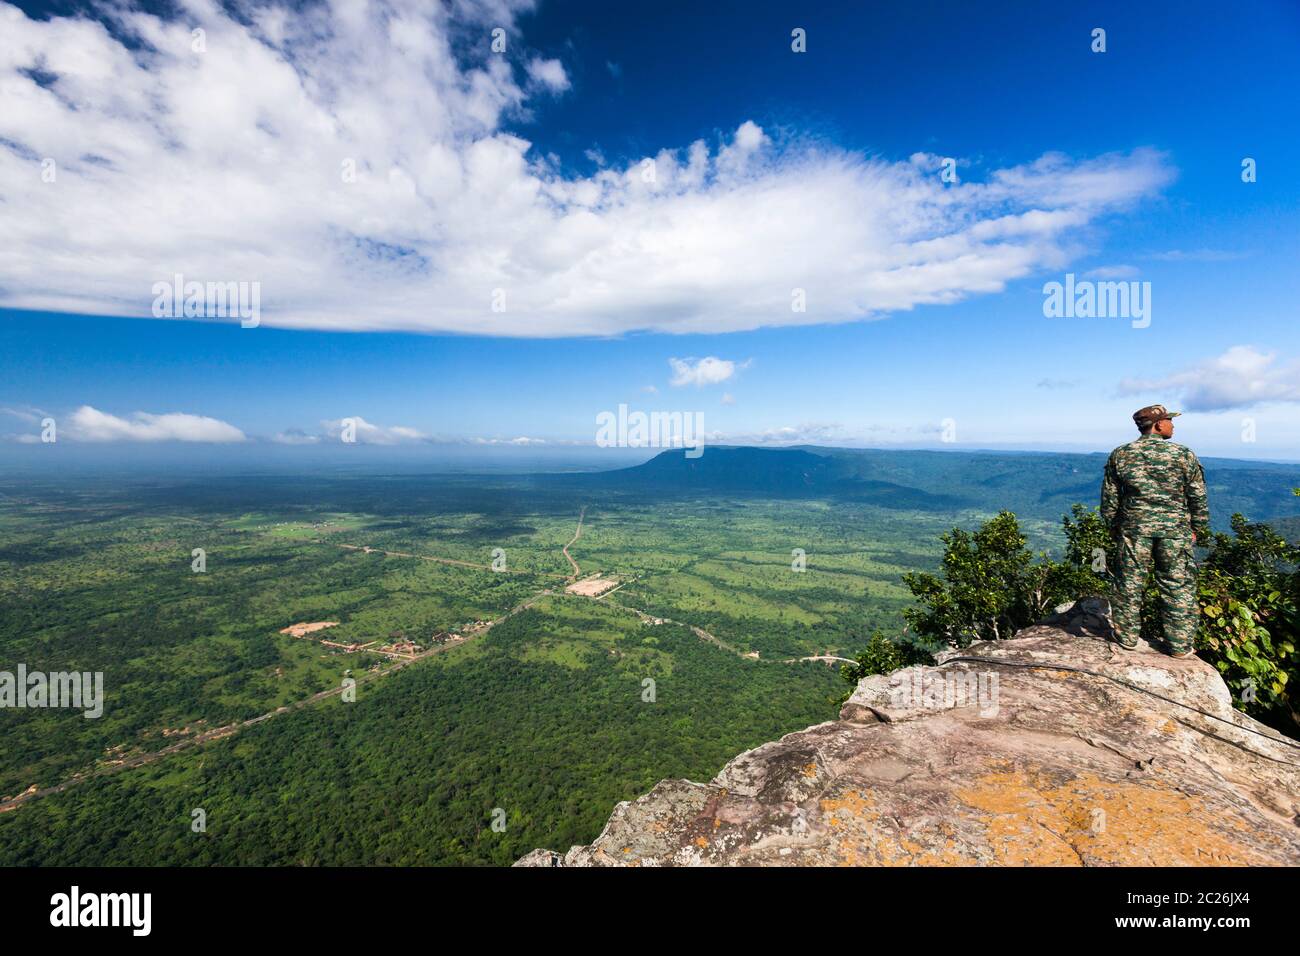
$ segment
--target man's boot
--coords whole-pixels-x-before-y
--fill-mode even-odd
[[[1128,640],[1112,625],[1111,633],[1112,641],[1117,645],[1126,650],[1135,650],[1138,646],[1138,642],[1136,639]]]

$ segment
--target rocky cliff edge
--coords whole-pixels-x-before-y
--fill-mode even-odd
[[[667,779],[634,801],[619,803],[596,841],[561,854],[539,848],[515,863],[521,866],[894,865],[1300,865],[1300,746],[1235,710],[1219,673],[1198,658],[1174,659],[1143,644],[1129,652],[1105,640],[1105,602],[1086,598],[1006,641],[980,643],[941,655],[939,666],[912,667],[862,680],[835,721],[824,722],[736,756],[709,784]]]

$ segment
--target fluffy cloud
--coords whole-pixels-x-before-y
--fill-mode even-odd
[[[748,366],[748,362],[738,364],[733,361],[710,356],[700,359],[669,358],[669,364],[673,372],[670,384],[674,386],[694,385],[699,386],[719,384],[732,378],[737,370]]]
[[[34,19],[0,1],[1,172],[5,213],[0,254],[0,304],[10,307],[149,316],[157,281],[260,282],[262,324],[285,327],[434,330],[517,336],[606,335],[630,331],[721,332],[771,325],[848,321],[994,291],[1043,267],[1060,268],[1099,219],[1159,191],[1173,176],[1165,158],[1149,149],[1080,160],[1056,154],[949,185],[923,163],[888,161],[794,137],[778,137],[737,116],[733,133],[602,166],[589,176],[570,174],[508,130],[528,113],[530,96],[553,96],[569,84],[563,64],[529,54],[515,22],[527,0],[463,0],[447,5],[406,0],[242,6],[237,20],[211,0],[184,0],[182,16],[165,19],[104,0],[97,17]],[[511,38],[507,54],[490,53],[490,31],[501,25]],[[795,290],[803,290],[807,308],[791,308]],[[205,30],[203,51],[195,51],[194,28]]]
[[[308,445],[317,444],[321,441],[321,437],[296,428],[290,428],[278,433],[273,437],[272,441],[279,444],[294,445]]]
[[[570,86],[570,82],[563,66],[559,60],[551,59],[533,58],[528,62],[526,70],[530,78],[536,83],[555,93],[565,92]]]
[[[43,418],[48,417],[48,414],[35,407],[25,407],[17,408],[5,406],[7,407],[0,407],[0,414],[15,417],[28,424],[33,425],[39,424]]]
[[[87,405],[77,409],[59,431],[59,437],[85,442],[113,442],[117,441],[148,442],[174,441],[220,443],[241,442],[247,440],[241,430],[227,423],[213,418],[183,413],[154,414],[136,411],[129,419],[116,416]]]
[[[1084,273],[1084,277],[1089,279],[1110,280],[1123,280],[1134,279],[1140,275],[1140,270],[1130,265],[1111,265],[1094,268]]]
[[[1237,345],[1230,348],[1221,355],[1161,379],[1152,380],[1126,379],[1120,383],[1120,391],[1126,394],[1155,394],[1153,401],[1161,401],[1163,392],[1179,395],[1186,410],[1211,412],[1242,408],[1270,401],[1300,402],[1300,363],[1283,364],[1277,361],[1276,353],[1260,351],[1248,345]]]
[[[707,436],[708,440],[715,444],[754,445],[831,444],[854,440],[861,437],[852,433],[839,423],[813,423],[800,423],[796,426],[778,426],[757,431],[739,432],[714,432]]]
[[[384,426],[370,423],[360,416],[351,417],[321,422],[327,438],[342,442],[345,438],[360,444],[389,445],[411,442],[420,442],[429,441],[430,437],[416,429],[404,426]]]

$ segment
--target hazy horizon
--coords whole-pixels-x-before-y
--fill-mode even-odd
[[[668,452],[683,453],[678,449],[575,446],[541,448],[481,447],[464,444],[429,444],[418,447],[371,447],[358,450],[344,446],[285,447],[263,442],[250,442],[237,446],[196,446],[179,443],[160,443],[147,446],[81,445],[55,459],[43,453],[41,446],[23,445],[0,450],[0,478],[28,476],[183,476],[250,473],[305,476],[317,473],[371,475],[386,473],[444,475],[518,475],[605,471],[637,466]],[[1067,447],[840,446],[803,444],[793,446],[717,444],[711,450],[749,448],[770,451],[794,450],[891,453],[928,452],[957,455],[1077,455],[1097,458],[1098,481],[1106,449]],[[1201,460],[1222,465],[1290,467],[1300,465],[1300,460],[1201,455]]]

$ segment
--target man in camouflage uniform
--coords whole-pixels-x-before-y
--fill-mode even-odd
[[[1192,655],[1198,616],[1192,546],[1198,541],[1208,541],[1208,506],[1202,466],[1192,450],[1169,441],[1173,433],[1172,417],[1182,414],[1153,404],[1132,415],[1141,433],[1139,438],[1112,451],[1106,464],[1100,512],[1118,546],[1118,566],[1113,609],[1113,622],[1118,643],[1127,648],[1136,647],[1140,630],[1140,610],[1148,569],[1154,567],[1167,648],[1176,657]]]

